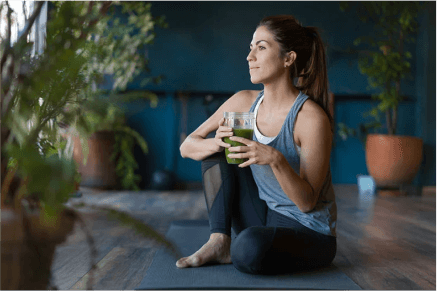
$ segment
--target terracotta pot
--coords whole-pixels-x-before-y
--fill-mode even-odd
[[[51,267],[55,250],[57,245],[62,243],[73,230],[76,219],[76,214],[71,210],[66,210],[60,215],[60,219],[52,225],[48,226],[41,222],[40,216],[38,211],[31,214],[23,212],[21,214],[9,208],[2,208],[1,214],[1,290],[46,290],[49,286]]]
[[[368,134],[366,144],[366,163],[369,174],[374,178],[378,187],[385,188],[398,188],[402,185],[409,184],[413,181],[421,165],[423,152],[423,140],[416,137],[379,134]]]
[[[112,156],[115,142],[115,136],[113,131],[97,131],[88,140],[89,151],[86,164],[83,163],[83,155],[79,137],[75,136],[72,137],[74,144],[73,157],[79,166],[78,170],[81,175],[81,186],[109,189],[118,188],[118,178],[115,170],[116,164],[109,158]]]

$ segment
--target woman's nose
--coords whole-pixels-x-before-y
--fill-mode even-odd
[[[251,51],[250,51],[246,59],[248,62],[252,60],[253,62],[254,58]]]

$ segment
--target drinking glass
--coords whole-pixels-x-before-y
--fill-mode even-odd
[[[236,136],[241,137],[252,140],[254,128],[255,121],[255,117],[254,113],[250,112],[224,112],[224,116],[225,120],[223,125],[231,127],[233,130],[233,135]],[[225,148],[226,157],[228,164],[241,164],[249,159],[231,158],[228,157],[229,152],[228,148]],[[225,137],[224,142],[229,144],[233,147],[238,146],[245,146],[245,144],[235,141],[230,140],[229,137]]]

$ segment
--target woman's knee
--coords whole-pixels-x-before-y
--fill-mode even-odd
[[[254,274],[263,273],[263,262],[265,261],[266,255],[271,246],[272,240],[275,232],[274,228],[254,226],[256,227],[250,227],[241,232],[231,244],[231,258],[234,266],[240,271]]]

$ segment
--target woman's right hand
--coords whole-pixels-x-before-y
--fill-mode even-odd
[[[218,147],[218,152],[222,152],[226,146],[226,148],[227,148],[231,146],[230,144],[224,142],[223,139],[223,138],[233,136],[233,132],[232,128],[227,126],[223,126],[225,120],[224,116],[219,122],[219,127],[216,132],[216,134],[214,140],[216,144]]]

